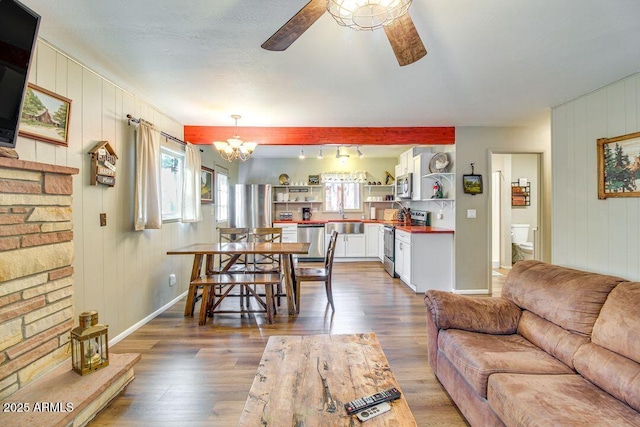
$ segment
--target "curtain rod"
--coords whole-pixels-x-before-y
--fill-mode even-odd
[[[144,123],[150,126],[153,126],[153,124],[141,118],[134,118],[131,114],[127,114],[128,122],[129,126],[131,122],[138,123]],[[166,133],[167,132],[160,131],[161,135],[165,137],[181,144],[186,145],[186,142],[183,141],[171,135]],[[203,152],[203,149],[199,149],[200,152]]]

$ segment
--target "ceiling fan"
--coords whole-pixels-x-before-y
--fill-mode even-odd
[[[383,27],[400,66],[411,64],[425,56],[427,52],[408,13],[408,8],[413,0],[311,0],[260,47],[272,51],[284,51],[294,42],[319,18],[328,11],[340,25],[362,30],[371,30]]]

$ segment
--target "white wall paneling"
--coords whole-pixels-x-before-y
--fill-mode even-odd
[[[83,311],[93,309],[98,310],[101,322],[109,325],[111,337],[116,337],[178,297],[187,290],[192,258],[166,255],[167,250],[192,243],[213,240],[215,226],[214,205],[203,205],[203,221],[196,224],[166,223],[161,230],[133,231],[134,174],[135,170],[134,126],[128,126],[126,115],[131,114],[153,122],[157,128],[181,139],[183,135],[182,125],[130,93],[122,89],[73,60],[44,41],[38,40],[30,82],[72,99],[69,129],[69,147],[64,147],[20,137],[16,147],[21,159],[80,168],[80,172],[74,179],[73,213],[75,254],[74,269],[74,302],[76,315]],[[108,140],[118,154],[116,186],[112,188],[100,185],[91,187],[88,151],[100,140]],[[217,156],[210,147],[203,147],[203,165],[213,166]],[[107,227],[99,227],[99,213],[107,213]],[[178,278],[176,286],[170,288],[168,276],[174,272]]]
[[[553,176],[553,263],[619,276],[632,280],[640,280],[640,249],[638,243],[640,239],[640,198],[613,198],[597,200],[597,173],[596,142],[598,138],[616,136],[640,131],[640,74],[636,74],[553,109],[552,118]]]

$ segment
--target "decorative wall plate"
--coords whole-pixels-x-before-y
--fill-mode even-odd
[[[290,180],[288,175],[283,173],[279,177],[279,183],[282,185],[288,185],[290,184]]]
[[[429,165],[429,169],[431,173],[444,173],[448,170],[449,162],[447,154],[443,152],[439,152],[434,155],[430,161]]]

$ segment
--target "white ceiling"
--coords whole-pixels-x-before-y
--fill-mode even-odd
[[[259,46],[302,7],[308,0],[133,0],[88,1],[84,0],[21,0],[43,17],[39,35],[82,63],[186,125],[232,126],[231,114],[242,114],[239,126],[505,126],[549,123],[549,108],[640,71],[640,0],[414,0],[410,13],[429,55],[412,65],[399,67],[383,31],[359,32],[338,26],[327,12],[285,52],[270,52]]]

